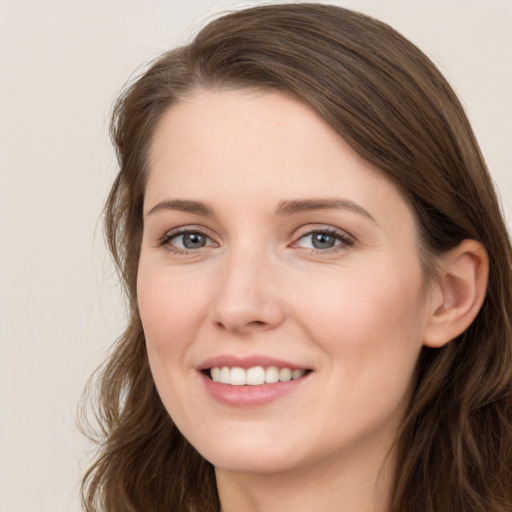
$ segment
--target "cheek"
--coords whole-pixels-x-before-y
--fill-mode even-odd
[[[184,282],[175,276],[166,276],[164,272],[160,271],[155,275],[141,267],[138,278],[138,305],[150,359],[153,363],[157,357],[165,358],[167,362],[178,360],[178,357],[192,340],[205,314],[205,306],[200,302],[202,294],[197,294],[197,288],[189,282]]]
[[[190,409],[190,397],[194,395],[187,387],[184,377],[184,370],[189,367],[187,358],[188,350],[197,336],[205,311],[204,304],[199,303],[197,288],[184,280],[160,269],[156,272],[142,268],[139,272],[138,287],[138,305],[146,342],[146,346],[151,372],[160,396],[168,412],[176,423],[182,421],[183,412]]]
[[[358,279],[347,279],[342,287],[331,291],[329,300],[322,302],[323,307],[317,307],[318,297],[310,295],[308,318],[314,323],[315,341],[328,356],[330,366],[339,389],[350,388],[350,393],[343,397],[344,411],[350,411],[354,418],[367,417],[369,423],[374,422],[379,423],[383,417],[398,418],[403,413],[408,402],[417,362],[422,345],[422,318],[424,314],[424,299],[421,272],[395,275],[388,272],[385,279],[376,279],[370,274],[360,275]],[[364,411],[360,404],[365,404]]]
[[[190,319],[198,314],[202,306],[200,300],[203,295],[198,293],[197,283],[193,282],[189,279],[165,268],[146,268],[142,263],[139,269],[137,285],[138,306],[144,327],[152,332],[156,332],[172,328],[175,333],[184,327]]]
[[[384,269],[368,268],[367,272],[348,272],[346,276],[338,278],[336,285],[322,286],[324,283],[317,281],[308,288],[308,293],[302,296],[302,301],[296,304],[297,311],[302,311],[301,315],[296,315],[318,344],[334,357],[340,354],[345,358],[351,358],[355,368],[373,361],[377,364],[386,361],[399,363],[403,357],[408,365],[416,358],[422,344],[423,319],[425,312],[424,289],[421,269],[413,267],[409,270],[398,270],[391,265]]]

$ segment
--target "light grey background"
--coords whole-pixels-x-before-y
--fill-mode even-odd
[[[87,462],[88,445],[78,433],[75,424],[76,408],[87,377],[103,358],[109,345],[123,329],[123,306],[113,269],[105,252],[99,221],[101,208],[117,165],[107,135],[109,108],[121,87],[133,71],[162,51],[186,40],[207,20],[228,8],[265,3],[188,0],[59,1],[0,0],[0,399],[0,512],[78,512],[78,482]],[[425,50],[447,76],[463,100],[503,198],[506,215],[510,218],[512,199],[512,125],[511,0],[372,0],[336,2],[366,12],[388,22]]]

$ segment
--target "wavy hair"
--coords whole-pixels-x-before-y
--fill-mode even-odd
[[[284,4],[252,8],[227,14],[204,27],[189,45],[164,53],[127,87],[113,109],[111,132],[120,167],[105,208],[106,238],[127,293],[129,310],[129,325],[91,384],[95,390],[98,454],[82,481],[82,500],[86,511],[131,512],[194,511],[215,512],[220,508],[213,467],[199,455],[176,428],[160,400],[149,369],[144,336],[137,306],[136,281],[142,230],[142,207],[152,135],[163,113],[192,90],[203,88],[261,88],[288,93],[314,108],[353,149],[395,183],[416,214],[425,271],[434,274],[433,257],[458,245],[464,239],[475,239],[485,246],[491,260],[487,296],[474,322],[465,332],[440,349],[423,348],[417,366],[415,386],[402,428],[396,439],[398,459],[390,512],[510,512],[512,506],[512,304],[511,247],[493,184],[464,110],[447,81],[423,53],[389,26],[370,17],[338,7],[318,4]]]

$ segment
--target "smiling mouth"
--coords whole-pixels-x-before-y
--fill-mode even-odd
[[[272,384],[280,382],[285,382],[298,379],[311,372],[311,370],[286,368],[286,367],[281,368],[274,366],[262,367],[264,366],[257,366],[245,369],[240,367],[230,367],[225,366],[221,367],[215,367],[205,370],[205,373],[213,382],[235,386],[258,386],[266,384]]]

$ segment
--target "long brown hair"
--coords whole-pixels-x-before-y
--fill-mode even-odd
[[[151,139],[159,119],[168,108],[193,89],[255,87],[283,91],[313,107],[354,150],[385,173],[402,192],[417,216],[425,272],[433,274],[432,257],[458,245],[465,238],[475,239],[484,245],[491,261],[487,297],[475,321],[467,331],[441,349],[424,348],[418,362],[416,384],[404,423],[397,439],[398,468],[392,492],[391,512],[496,512],[512,510],[512,304],[511,247],[490,176],[462,106],[444,78],[424,54],[386,24],[340,7],[312,4],[283,4],[242,10],[214,20],[201,31],[190,44],[161,55],[137,80],[130,84],[115,106],[112,121],[112,136],[121,168],[106,203],[106,237],[127,292],[130,316],[128,327],[94,381],[99,394],[95,412],[99,427],[99,454],[83,480],[82,496],[86,511],[135,512],[189,511],[212,512],[220,510],[213,467],[201,457],[176,428],[160,401],[151,376],[137,304],[136,281],[142,229],[142,206]]]

